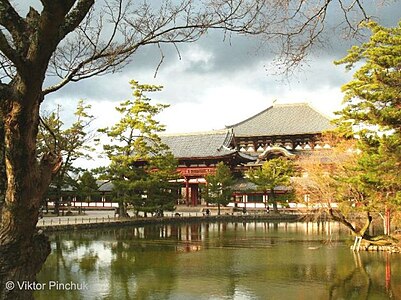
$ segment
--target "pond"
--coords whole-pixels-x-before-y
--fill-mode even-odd
[[[35,292],[35,299],[225,299],[397,299],[401,293],[401,255],[375,252],[354,253],[350,249],[352,239],[348,231],[336,223],[329,222],[317,223],[284,223],[252,222],[248,223],[207,223],[162,225],[106,230],[57,233],[50,236],[52,243],[52,252],[38,277],[38,282],[43,284],[41,290]]]

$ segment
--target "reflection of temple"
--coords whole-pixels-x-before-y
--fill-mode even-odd
[[[332,128],[330,120],[307,104],[297,104],[275,105],[239,123],[229,126],[223,130],[199,133],[170,134],[162,136],[163,142],[167,144],[179,162],[178,169],[182,177],[181,181],[183,185],[181,195],[186,205],[196,205],[201,203],[199,188],[206,183],[205,175],[214,172],[217,163],[222,161],[229,165],[233,171],[237,175],[251,166],[274,157],[283,156],[295,158],[300,155],[311,151],[329,149],[330,145],[322,143],[321,138],[322,132]],[[236,201],[240,203],[259,204],[265,205],[269,196],[250,191],[256,187],[240,178],[238,185],[238,190],[236,194]]]

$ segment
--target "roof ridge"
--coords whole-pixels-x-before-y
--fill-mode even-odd
[[[328,116],[327,114],[322,112],[318,109],[312,104],[308,103],[308,106],[317,113],[321,115],[323,117],[327,119],[331,122],[333,119],[333,118]]]
[[[234,127],[242,124],[249,121],[250,120],[260,115],[273,108],[273,105],[270,105],[269,107],[250,117],[249,117],[246,119],[237,123],[230,125],[225,125],[226,129],[230,129]]]
[[[307,106],[313,110],[320,115],[324,117],[330,121],[333,119],[326,114],[322,112],[313,105],[312,103],[308,102],[298,102],[296,103],[285,103],[272,105],[276,107],[278,106],[282,107],[289,106]]]
[[[160,138],[161,137],[176,136],[191,136],[211,134],[227,134],[227,133],[229,130],[229,128],[225,128],[225,129],[214,130],[204,131],[191,132],[177,133],[159,133]]]
[[[307,105],[305,106],[310,106],[310,103],[308,102],[295,102],[291,103],[273,103],[272,107],[285,106],[302,106]]]
[[[296,102],[294,103],[282,103],[278,104],[274,103],[272,105],[256,114],[255,114],[248,118],[237,123],[230,125],[225,125],[226,129],[233,129],[233,128],[249,121],[255,118],[271,109],[282,107],[289,107],[304,106],[308,107],[329,121],[333,119],[327,115],[314,107],[311,103],[307,102]]]

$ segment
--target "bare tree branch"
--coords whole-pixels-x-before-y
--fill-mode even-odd
[[[6,174],[7,178],[5,198],[1,211],[0,245],[2,270],[0,278],[0,284],[3,288],[6,282],[27,281],[33,282],[48,253],[49,245],[36,243],[36,227],[40,202],[54,174],[61,169],[61,153],[50,151],[44,154],[40,162],[36,155],[40,105],[46,94],[59,90],[68,83],[99,75],[115,72],[126,65],[139,48],[146,45],[162,46],[166,44],[176,47],[181,43],[195,42],[210,29],[218,29],[228,36],[233,33],[257,36],[271,44],[276,43],[279,55],[287,68],[298,65],[315,45],[321,45],[327,22],[327,13],[332,7],[343,10],[345,17],[345,23],[352,32],[359,29],[357,24],[368,17],[364,12],[361,0],[317,0],[313,1],[299,0],[202,0],[166,0],[160,1],[108,0],[96,1],[100,6],[105,3],[103,10],[97,11],[93,0],[40,0],[44,8],[39,12],[32,6],[24,19],[15,11],[17,1],[0,0],[0,78],[11,79],[6,83],[0,83],[0,113],[4,121],[4,136],[1,142],[4,147]],[[7,290],[0,287],[0,298],[17,299],[32,299],[32,291]],[[57,76],[60,82],[43,90],[44,81],[50,75]]]
[[[5,35],[0,30],[0,50],[5,57],[9,60],[11,61],[17,66],[21,65],[21,60],[19,55],[18,55],[16,50],[12,47],[10,45]]]
[[[210,29],[222,30],[227,34],[235,33],[258,36],[267,43],[276,45],[277,63],[285,71],[295,68],[309,55],[311,49],[324,44],[323,36],[329,7],[343,12],[343,24],[348,30],[348,35],[355,35],[359,30],[360,22],[369,18],[361,1],[357,0],[280,1],[276,0],[209,0],[201,4],[192,0],[171,1],[167,0],[158,3],[127,0],[106,0],[104,6],[96,8],[93,0],[41,0],[44,7],[40,18],[41,26],[51,23],[57,24],[57,35],[52,38],[54,44],[46,47],[50,54],[59,41],[63,40],[58,46],[52,57],[47,71],[47,75],[59,77],[61,81],[44,89],[44,95],[60,89],[68,83],[78,81],[95,76],[116,72],[129,63],[132,56],[140,47],[147,45],[155,45],[161,49],[162,44],[170,44],[178,50],[177,44],[195,42]],[[15,55],[13,46],[20,37],[22,28],[30,27],[31,32],[35,21],[34,9],[31,13],[31,17],[25,20],[20,17],[8,1],[0,1],[0,6],[9,11],[9,20],[1,10],[0,15],[0,23],[11,33],[10,38],[6,34],[0,35],[0,50],[14,66],[5,60],[0,63],[3,77],[11,77],[19,55]],[[41,39],[49,38],[53,34],[40,35]],[[162,53],[159,61],[164,61]],[[161,67],[158,63],[157,70]],[[55,18],[61,19],[56,22]]]
[[[277,44],[279,62],[283,65],[285,70],[294,68],[310,53],[310,49],[324,43],[320,38],[324,31],[328,8],[335,5],[344,13],[344,20],[351,32],[358,32],[358,23],[369,18],[359,0],[346,4],[346,0],[322,0],[314,2],[302,1],[286,2],[275,0],[209,0],[203,8],[190,0],[184,0],[180,2],[164,1],[159,6],[145,2],[140,3],[129,1],[116,0],[107,2],[98,19],[91,13],[72,35],[58,49],[52,60],[50,72],[62,79],[60,83],[45,88],[44,95],[58,90],[71,81],[75,82],[90,77],[115,72],[128,63],[131,56],[140,47],[153,44],[160,48],[162,44],[170,44],[177,48],[177,44],[197,41],[207,30],[216,29],[226,32],[259,36],[267,42],[273,39]],[[351,21],[349,14],[361,15],[357,22]],[[65,53],[70,54],[69,58],[65,58]],[[88,5],[88,1],[81,1]]]
[[[26,27],[26,23],[24,19],[17,13],[9,1],[5,0],[0,0],[0,24],[6,28],[11,34],[15,44],[19,44],[21,41],[25,40]]]
[[[76,29],[78,26],[84,19],[93,5],[95,1],[93,0],[79,0],[75,7],[68,14],[65,19],[64,23],[60,30],[60,36],[59,34],[60,39],[64,38],[66,35]],[[74,5],[75,0],[74,1],[70,0],[65,2],[70,2]],[[63,0],[60,1],[63,2]]]

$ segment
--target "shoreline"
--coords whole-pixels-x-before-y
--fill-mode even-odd
[[[205,222],[234,221],[238,222],[259,221],[271,221],[278,222],[276,221],[291,222],[302,220],[302,215],[288,214],[267,214],[265,215],[239,215],[193,216],[167,217],[147,217],[110,220],[106,222],[69,224],[37,226],[37,229],[46,233],[47,232],[72,231],[86,229],[92,229],[113,228],[118,227],[139,226],[157,224],[175,224],[197,222]]]
[[[160,224],[180,224],[206,222],[212,223],[221,222],[247,222],[258,221],[281,222],[294,222],[299,221],[301,222],[308,221],[305,217],[305,215],[291,214],[264,214],[262,215],[225,215],[203,216],[191,216],[169,217],[143,217],[120,219],[111,219],[106,222],[86,223],[69,224],[37,226],[37,230],[44,233],[49,233],[64,232],[82,230],[108,229],[117,228],[122,228],[132,226],[159,225]],[[397,245],[381,246],[368,245],[364,244],[360,247],[359,251],[397,253],[401,253],[401,247]],[[313,221],[327,221],[330,219],[324,218],[320,218]]]

